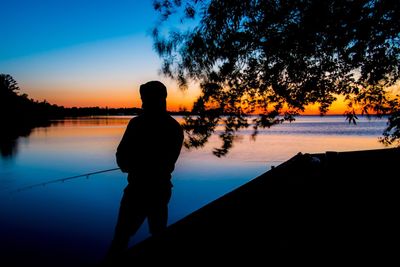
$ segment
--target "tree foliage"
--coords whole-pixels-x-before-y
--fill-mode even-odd
[[[0,95],[4,100],[7,96],[16,95],[17,93],[18,90],[19,92],[19,87],[17,83],[11,75],[7,74],[0,74]]]
[[[246,114],[258,113],[258,117],[252,122],[256,135],[258,127],[268,127],[284,121],[291,121],[310,104],[318,104],[321,115],[325,114],[339,95],[344,96],[348,106],[346,113],[349,122],[355,122],[357,113],[392,114],[390,124],[385,133],[389,144],[399,137],[398,98],[389,94],[387,88],[397,83],[400,76],[400,2],[388,0],[361,0],[357,1],[343,0],[322,1],[318,0],[229,0],[156,0],[153,7],[160,13],[160,19],[153,32],[155,49],[163,60],[162,72],[178,81],[182,88],[186,88],[189,81],[195,81],[200,84],[201,94],[194,104],[193,111],[199,116],[187,118],[185,126],[188,135],[187,146],[202,146],[220,122],[225,124],[225,130],[220,134],[224,145],[213,152],[218,156],[226,154],[231,146],[238,129],[250,126]],[[166,22],[173,17],[179,18],[185,26],[173,28]]]

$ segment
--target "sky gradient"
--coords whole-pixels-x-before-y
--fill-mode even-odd
[[[151,0],[112,1],[98,0],[94,1],[70,0],[44,1],[15,0],[1,2],[2,12],[0,22],[3,27],[0,45],[0,73],[11,74],[19,84],[22,93],[27,93],[29,97],[39,101],[46,100],[51,103],[67,106],[140,107],[138,91],[139,85],[150,80],[159,80],[165,83],[169,89],[168,106],[169,110],[177,110],[181,107],[191,108],[191,103],[198,93],[198,89],[192,88],[184,93],[178,89],[176,83],[159,74],[160,59],[153,49],[152,39],[149,33],[156,22],[157,15],[153,8]]]
[[[193,101],[199,93],[197,86],[191,86],[188,91],[182,92],[174,82],[159,74],[161,61],[154,50],[150,32],[157,20],[157,14],[153,9],[152,0],[132,0],[128,1],[94,0],[18,0],[9,1],[1,0],[1,10],[0,21],[2,28],[2,35],[0,43],[0,73],[11,74],[19,84],[22,92],[28,94],[30,98],[41,101],[46,100],[51,103],[64,106],[137,107],[141,105],[138,90],[140,85],[150,80],[159,80],[166,84],[169,91],[167,102],[169,111],[185,107],[191,109]],[[342,114],[344,110],[343,104],[338,102],[333,105],[330,113]],[[310,108],[307,113],[318,113],[317,108]]]

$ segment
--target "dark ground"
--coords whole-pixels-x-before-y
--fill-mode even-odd
[[[344,265],[353,264],[377,264],[382,265],[396,259],[398,251],[398,213],[399,209],[398,188],[400,157],[400,148],[364,151],[344,152],[327,152],[323,154],[299,154],[282,164],[191,214],[171,226],[162,235],[150,238],[133,247],[124,255],[114,262],[110,266],[136,266],[183,265],[187,266],[208,265],[225,265],[238,264],[248,266],[283,265],[290,264],[324,265],[332,263]]]

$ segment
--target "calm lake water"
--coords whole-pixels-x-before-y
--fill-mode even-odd
[[[115,171],[34,188],[15,193],[18,188],[54,179],[67,177],[116,167],[115,158],[115,151],[130,117],[101,117],[97,118],[83,118],[59,121],[50,127],[34,129],[29,137],[18,138],[14,156],[0,158],[0,263],[8,263],[1,266],[19,266],[28,264],[35,266],[81,266],[94,263],[102,259],[112,238],[122,192],[127,183],[125,174]],[[361,118],[357,125],[349,125],[342,116],[301,116],[293,123],[280,125],[261,131],[254,142],[250,139],[251,129],[240,132],[240,138],[226,157],[218,158],[212,154],[212,148],[220,146],[220,141],[215,135],[204,148],[196,150],[183,149],[173,174],[173,195],[170,202],[169,224],[173,223],[206,204],[263,173],[300,152],[311,153],[330,151],[345,151],[383,148],[378,139],[386,125],[386,120]],[[146,221],[135,237],[131,241],[132,245],[149,236]]]

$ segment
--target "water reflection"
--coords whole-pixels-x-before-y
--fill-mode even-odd
[[[3,160],[11,160],[18,154],[20,142],[24,137],[26,141],[29,141],[29,136],[35,131],[47,131],[49,126],[62,126],[65,130],[64,135],[71,135],[67,128],[86,127],[108,126],[111,128],[118,127],[122,124],[127,124],[127,116],[115,116],[111,117],[105,116],[100,116],[92,117],[86,117],[68,118],[61,120],[57,120],[45,121],[30,123],[17,121],[3,118],[3,123],[5,127],[0,131],[0,155]],[[82,132],[79,132],[80,136],[82,136]]]
[[[105,173],[62,183],[56,183],[27,190],[11,195],[7,193],[21,187],[47,181],[116,167],[115,162],[115,150],[128,123],[132,116],[113,117],[86,117],[55,122],[49,127],[32,128],[29,137],[16,139],[19,146],[15,159],[4,164],[4,160],[0,156],[0,238],[0,255],[2,266],[80,266],[101,260],[107,251],[113,235],[123,190],[126,186],[126,175],[119,171]],[[212,153],[212,149],[222,144],[217,131],[202,149],[183,149],[173,175],[173,192],[170,203],[169,224],[173,223],[246,182],[293,156],[298,152],[317,153],[329,150],[342,151],[382,148],[377,138],[385,126],[385,120],[361,120],[357,126],[350,125],[340,117],[315,117],[302,117],[292,124],[283,124],[261,132],[255,141],[250,139],[251,129],[240,132],[241,138],[236,141],[232,149],[226,157],[217,158]],[[150,235],[147,224],[143,226],[131,240],[130,247]],[[182,122],[183,117],[175,117],[178,121]]]
[[[3,159],[9,160],[16,156],[18,152],[18,148],[21,137],[28,137],[32,132],[34,128],[43,127],[48,127],[52,125],[58,123],[49,121],[43,122],[33,125],[34,124],[25,123],[19,124],[15,122],[6,121],[5,126],[0,132],[0,154]]]

